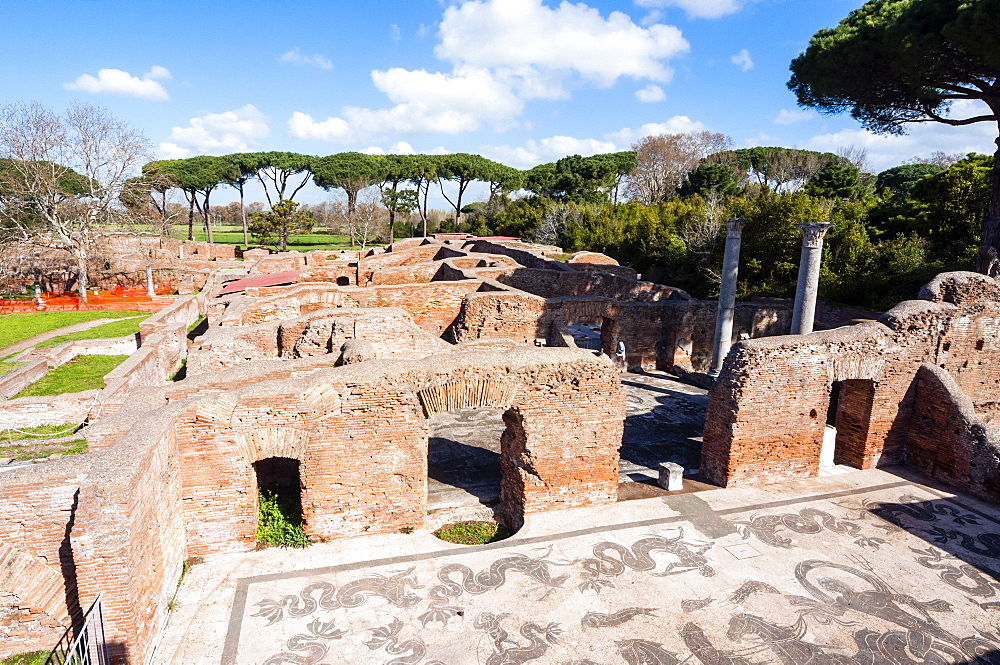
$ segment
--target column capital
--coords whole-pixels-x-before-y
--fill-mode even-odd
[[[817,248],[821,247],[825,234],[833,225],[830,223],[800,223],[795,225],[803,235],[803,247],[812,248]]]
[[[732,238],[740,238],[746,222],[746,219],[742,218],[729,218],[727,221],[727,237]]]

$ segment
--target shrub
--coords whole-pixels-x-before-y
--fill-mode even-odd
[[[260,490],[258,494],[259,514],[256,538],[258,544],[265,545],[302,548],[308,546],[312,542],[303,530],[300,509],[296,502],[281,498],[276,493]]]

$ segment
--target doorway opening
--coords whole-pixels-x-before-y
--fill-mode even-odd
[[[430,433],[428,440],[428,526],[431,530],[448,523],[466,520],[494,520],[499,518],[501,479],[501,439],[506,427],[501,409],[479,407],[458,409],[435,414],[429,419]]]
[[[577,348],[591,350],[596,354],[600,354],[602,347],[602,337],[603,319],[595,321],[591,320],[582,320],[567,324],[567,330],[572,337]]]
[[[820,462],[820,468],[844,467],[863,468],[864,459],[870,427],[875,388],[875,381],[868,379],[849,379],[835,382],[831,385],[830,401],[827,413],[823,447]]]
[[[304,533],[303,526],[300,464],[299,460],[280,457],[271,457],[254,463],[258,489],[258,519],[256,536],[259,546],[273,545],[299,547],[309,544],[309,540]]]

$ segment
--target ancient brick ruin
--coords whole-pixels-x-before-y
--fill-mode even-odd
[[[561,262],[562,250],[506,240],[453,237],[398,242],[387,250],[272,254],[213,247],[191,256],[191,245],[148,248],[129,259],[137,270],[147,261],[161,261],[200,293],[183,296],[142,324],[138,350],[91,395],[48,400],[24,398],[0,404],[0,426],[66,422],[89,416],[88,453],[0,473],[0,655],[50,647],[98,593],[102,593],[115,662],[143,662],[155,643],[186,559],[254,549],[259,464],[283,459],[298,470],[305,530],[326,540],[426,526],[428,422],[434,414],[468,407],[502,411],[500,518],[515,527],[533,513],[614,502],[619,494],[619,454],[626,404],[618,373],[625,367],[695,375],[708,369],[717,304],[693,299],[678,289],[637,280],[634,272],[601,255],[582,253]],[[920,300],[901,304],[878,321],[787,337],[792,312],[783,302],[738,304],[731,351],[710,397],[701,473],[722,486],[815,476],[832,397],[838,462],[860,468],[900,461],[981,496],[996,497],[997,445],[991,422],[1000,378],[1000,285],[982,276],[952,273],[927,286]],[[189,344],[188,330],[204,315],[208,327]],[[168,381],[184,361],[186,379]],[[620,342],[626,347],[623,365],[614,360]],[[32,373],[58,361],[40,358]]]
[[[816,475],[826,423],[836,427],[835,462],[862,469],[904,463],[952,485],[993,501],[1000,498],[1000,471],[997,464],[1000,436],[996,424],[1000,378],[1000,286],[992,279],[975,273],[941,274],[921,291],[919,300],[903,302],[876,321],[804,335],[752,340],[737,344],[726,359],[722,375],[711,391],[702,460],[702,473],[723,486],[763,483]]]

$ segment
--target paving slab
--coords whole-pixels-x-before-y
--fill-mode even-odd
[[[723,489],[530,516],[522,530],[506,541],[475,547],[449,545],[424,532],[371,536],[315,545],[304,550],[270,550],[212,559],[192,568],[151,663],[262,664],[329,663],[457,665],[552,664],[704,665],[934,663],[1000,662],[1000,510],[881,469],[755,488]]]

